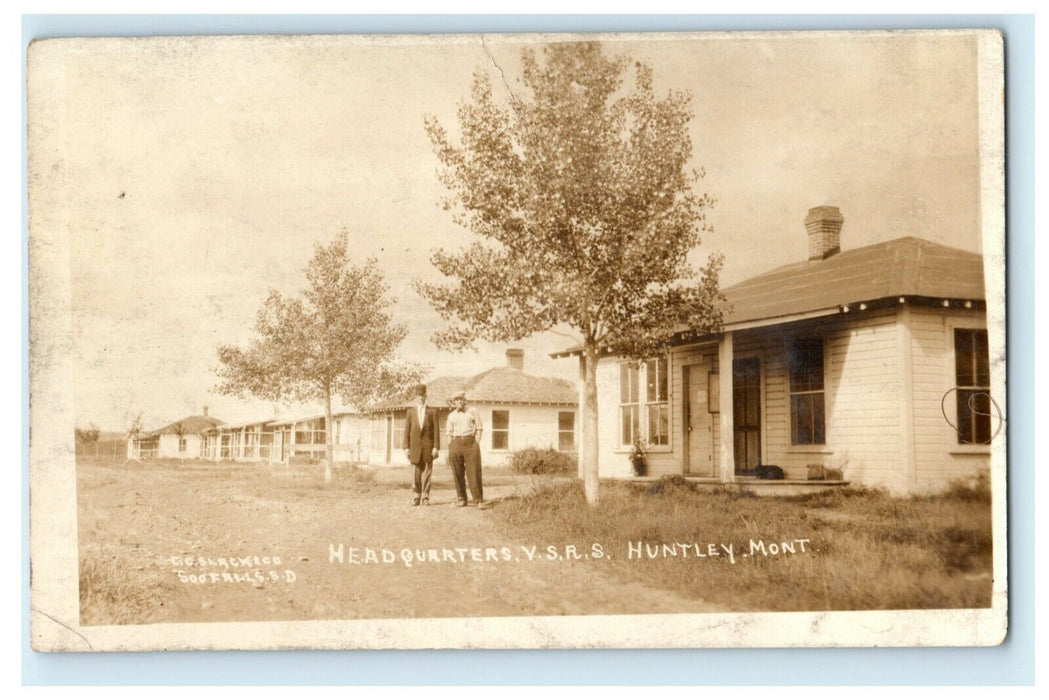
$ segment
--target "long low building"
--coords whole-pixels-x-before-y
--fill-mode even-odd
[[[506,354],[508,363],[468,377],[439,377],[427,384],[429,406],[437,408],[442,436],[442,456],[447,456],[446,421],[450,411],[448,398],[457,391],[465,391],[469,405],[478,413],[484,426],[481,442],[483,464],[504,465],[513,451],[531,447],[575,451],[577,443],[577,390],[571,382],[557,378],[527,374],[523,370],[524,352],[518,349],[509,349]],[[313,414],[211,426],[202,433],[200,457],[215,461],[282,463],[294,457],[321,459],[326,454],[326,416]],[[403,450],[405,412],[413,405],[409,397],[398,397],[381,402],[362,411],[339,410],[333,413],[335,461],[387,466],[408,465]]]
[[[260,420],[216,426],[204,434],[203,458],[215,461],[234,461],[282,463],[294,456],[319,459],[324,457],[326,446],[326,420],[324,415],[309,415],[300,417]],[[359,454],[354,453],[350,444],[339,444],[338,426],[335,437],[336,461],[359,461]],[[353,417],[350,413],[340,412],[334,421],[337,426],[344,417]]]

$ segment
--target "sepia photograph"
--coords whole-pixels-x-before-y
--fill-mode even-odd
[[[999,645],[1007,632],[1004,80],[1002,35],[990,30],[550,35],[220,36],[43,39],[29,45],[27,71],[31,643],[36,650],[890,646]]]

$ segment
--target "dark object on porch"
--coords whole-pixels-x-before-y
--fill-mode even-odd
[[[783,480],[785,477],[784,471],[781,467],[774,465],[763,465],[759,464],[756,468],[756,474],[759,479],[772,480]]]
[[[647,475],[647,457],[648,451],[647,444],[638,437],[634,442],[629,458],[634,476],[642,477]]]
[[[815,481],[822,481],[826,479],[824,467],[822,464],[807,464],[808,476],[808,480]]]

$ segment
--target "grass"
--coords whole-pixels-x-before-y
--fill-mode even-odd
[[[992,553],[990,493],[985,484],[957,485],[941,496],[898,498],[871,489],[834,489],[793,497],[758,497],[735,488],[701,489],[679,478],[646,484],[602,482],[599,506],[587,508],[579,482],[551,484],[509,501],[495,511],[504,526],[523,539],[555,545],[601,543],[604,549],[617,554],[607,564],[621,581],[637,581],[699,599],[727,609],[763,611],[967,608],[990,606]],[[735,563],[727,556],[696,558],[666,557],[627,559],[628,542],[732,545]],[[749,556],[751,540],[780,545],[808,539],[805,553]]]
[[[82,625],[103,624],[142,624],[151,622],[159,616],[165,604],[178,592],[175,584],[159,573],[149,572],[135,572],[138,576],[133,576],[116,560],[104,561],[94,558],[81,556],[79,568],[79,593]]]

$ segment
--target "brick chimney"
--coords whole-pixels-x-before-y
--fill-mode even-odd
[[[809,240],[809,253],[808,260],[813,261],[822,260],[840,252],[840,233],[844,220],[838,207],[825,205],[812,208],[808,211],[805,222]]]
[[[506,349],[507,366],[512,369],[519,370],[519,371],[523,370],[524,357],[524,353],[523,349]]]
[[[207,418],[208,416],[209,409],[208,405],[203,405],[203,414],[202,412],[203,417]]]

